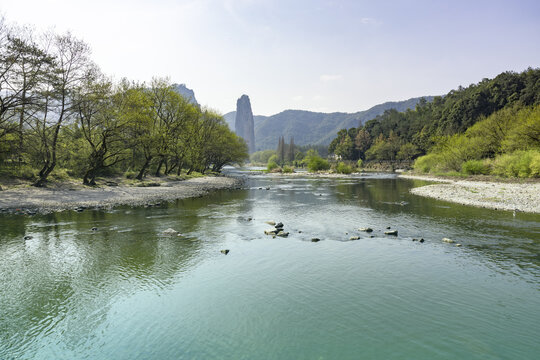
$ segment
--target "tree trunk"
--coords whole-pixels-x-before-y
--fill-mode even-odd
[[[152,159],[152,156],[148,157],[150,158],[147,158],[145,163],[136,177],[137,180],[142,180],[146,171],[149,166]]]
[[[56,163],[54,162],[49,165],[48,163],[44,165],[44,166],[39,173],[39,178],[33,185],[33,186],[38,187],[43,187],[46,185],[47,179],[49,175],[53,170],[55,167]]]
[[[157,167],[155,175],[156,177],[160,177],[161,168],[164,162],[164,158],[162,157],[161,157]]]

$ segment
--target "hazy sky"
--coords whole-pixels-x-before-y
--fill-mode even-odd
[[[0,0],[0,12],[8,21],[20,24],[33,24],[38,30],[54,27],[57,32],[71,31],[91,45],[94,59],[105,73],[117,79],[124,77],[147,82],[154,76],[168,76],[174,82],[184,83],[194,90],[199,102],[224,113],[235,109],[237,98],[244,94],[249,94],[254,114],[269,115],[287,109],[300,109],[329,112],[337,111],[356,112],[386,101],[402,100],[418,96],[443,94],[460,85],[466,86],[507,70],[522,71],[528,67],[540,67],[540,1],[496,0],[405,1],[241,0],[83,0]]]

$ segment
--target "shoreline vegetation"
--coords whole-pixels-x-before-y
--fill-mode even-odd
[[[195,177],[183,181],[169,178],[152,178],[144,182],[132,183],[108,181],[99,186],[91,187],[84,186],[77,182],[58,182],[46,188],[40,188],[27,185],[21,185],[13,186],[0,192],[0,213],[12,213],[24,215],[44,214],[54,212],[69,210],[82,211],[86,209],[109,209],[116,206],[158,206],[163,202],[170,202],[180,199],[200,197],[206,195],[211,191],[227,189],[238,189],[242,183],[242,179],[223,176],[203,176]]]
[[[201,107],[194,99],[181,96],[177,86],[167,78],[154,77],[150,83],[135,82],[125,78],[115,81],[101,71],[92,59],[90,46],[70,33],[58,34],[53,32],[37,33],[27,28],[9,24],[0,15],[0,177],[30,180],[35,187],[47,187],[52,180],[78,178],[85,185],[94,186],[98,177],[122,176],[143,181],[149,174],[156,177],[190,175],[196,172],[203,174],[220,171],[225,165],[241,163],[249,157],[246,142],[230,130],[221,114],[207,107]]]

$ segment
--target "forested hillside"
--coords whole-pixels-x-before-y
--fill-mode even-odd
[[[517,151],[533,151],[540,150],[540,119],[538,115],[540,102],[540,69],[530,68],[521,73],[505,72],[492,79],[485,79],[466,88],[461,87],[451,91],[443,97],[435,97],[432,102],[421,101],[415,109],[402,112],[390,110],[370,121],[360,128],[342,129],[330,145],[329,150],[345,159],[355,160],[359,158],[370,161],[383,161],[412,160],[423,154],[447,154],[443,157],[432,157],[433,167],[423,163],[422,170],[427,171],[462,171],[462,165],[470,160],[494,159],[499,156]],[[487,173],[494,171],[494,165],[486,161],[482,172]]]
[[[247,159],[247,150],[244,142],[229,130],[222,117],[193,103],[194,98],[186,99],[175,91],[176,87],[164,79],[154,79],[151,84],[137,83],[124,79],[119,82],[112,82],[91,59],[89,46],[69,33],[65,34],[46,33],[38,34],[24,27],[10,26],[0,19],[0,176],[29,178],[37,186],[44,186],[50,177],[81,177],[85,184],[94,185],[96,177],[101,175],[122,174],[141,179],[149,172],[156,174],[179,174],[184,168],[187,173],[194,171],[204,172],[210,169],[218,171],[226,164]]]

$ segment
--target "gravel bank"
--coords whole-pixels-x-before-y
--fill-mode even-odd
[[[433,181],[439,183],[415,188],[411,189],[411,193],[418,195],[447,201],[461,204],[500,210],[518,211],[534,213],[540,213],[540,182],[524,183],[507,183],[488,181],[480,181],[440,179],[433,177],[407,175],[400,175],[400,177],[409,179]]]
[[[44,213],[82,208],[109,208],[120,205],[140,206],[154,203],[171,201],[179,199],[202,196],[213,190],[238,188],[242,183],[239,179],[228,177],[203,177],[182,181],[163,182],[160,186],[147,187],[127,186],[104,186],[96,188],[75,188],[68,185],[55,189],[29,187],[12,189],[0,191],[0,208],[4,211],[13,211],[17,209],[24,209],[24,211]]]

